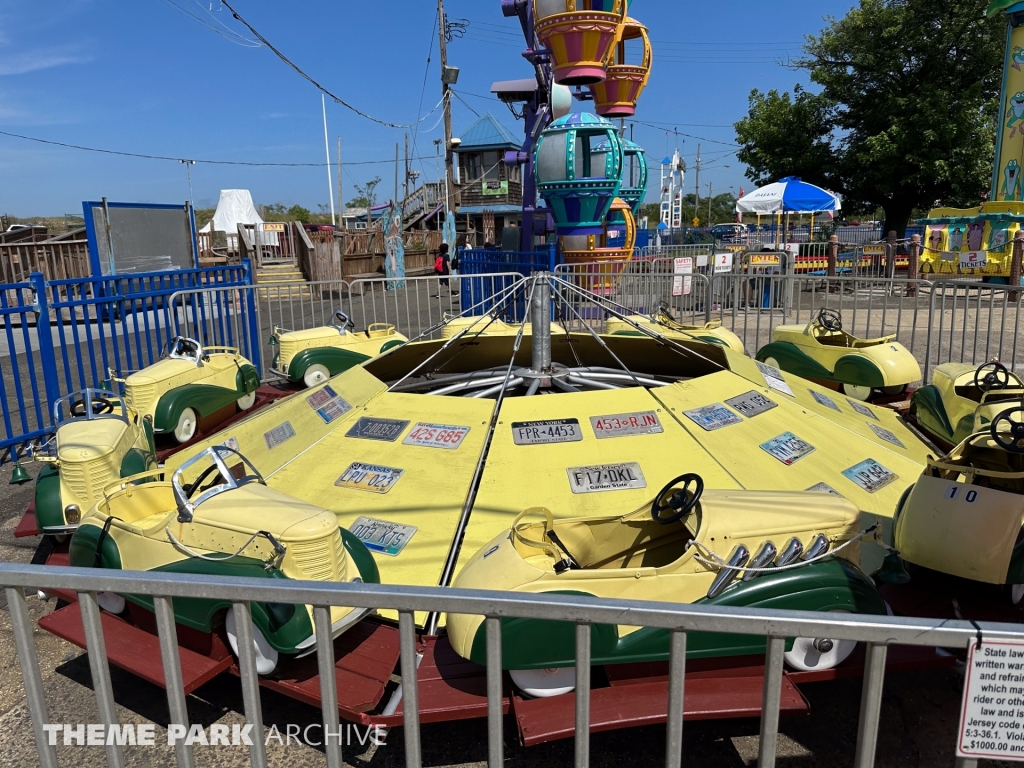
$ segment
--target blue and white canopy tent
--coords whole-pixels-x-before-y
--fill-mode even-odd
[[[779,181],[756,189],[739,199],[736,205],[736,213],[752,213],[757,215],[810,214],[812,231],[814,214],[826,212],[833,213],[841,210],[841,198],[836,194],[812,184],[804,182],[798,177],[785,177]]]

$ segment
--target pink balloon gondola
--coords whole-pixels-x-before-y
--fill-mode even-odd
[[[595,111],[600,115],[606,117],[629,117],[634,115],[641,94],[648,83],[653,59],[652,50],[646,27],[635,19],[626,19],[616,43],[610,51],[606,67],[606,76],[603,81],[590,86],[595,102]],[[635,40],[641,40],[643,45],[643,58],[641,64],[628,64],[626,60],[626,43]]]
[[[602,81],[606,75],[606,63],[621,33],[626,17],[628,4],[626,0],[534,0],[535,31],[542,45],[551,52],[554,81],[563,85],[588,85]]]

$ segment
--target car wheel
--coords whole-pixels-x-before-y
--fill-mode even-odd
[[[315,364],[308,367],[303,378],[305,386],[309,388],[316,386],[326,381],[330,378],[330,373],[326,366],[319,364]]]
[[[121,595],[110,592],[100,592],[97,596],[97,601],[100,608],[112,614],[119,614],[123,612],[126,606],[126,601]]]
[[[794,639],[792,649],[784,653],[784,660],[791,668],[801,671],[811,671],[832,669],[847,659],[853,652],[857,645],[857,641],[825,638],[816,638],[798,637]]]
[[[1012,605],[1019,605],[1024,599],[1024,584],[1005,585],[1005,591],[1009,600]]]
[[[237,400],[237,403],[239,410],[244,411],[248,410],[254,406],[256,401],[256,392],[254,391],[245,395]]]
[[[872,387],[855,385],[847,383],[842,384],[843,392],[848,396],[854,399],[862,401],[869,401],[873,391]]]
[[[509,674],[513,682],[528,696],[535,698],[545,698],[557,696],[573,691],[575,687],[575,667],[564,667],[532,670],[510,670]]]
[[[906,384],[902,385],[896,385],[882,388],[883,393],[888,396],[897,396],[906,392],[909,385]]]
[[[176,426],[173,431],[174,437],[179,444],[186,443],[194,437],[196,432],[198,419],[195,411],[191,408],[185,408],[180,415]]]
[[[279,652],[271,646],[254,622],[252,626],[257,673],[261,675],[269,675],[276,669],[279,659]],[[238,658],[237,624],[233,607],[225,616],[225,629],[232,652]]]

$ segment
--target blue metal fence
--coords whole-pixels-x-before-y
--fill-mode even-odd
[[[202,344],[236,346],[259,367],[260,346],[258,338],[239,337],[229,316],[244,311],[255,317],[254,292],[217,292],[204,299],[198,297],[188,305],[171,307],[170,297],[178,291],[253,285],[248,261],[241,265],[85,279],[45,281],[41,273],[33,273],[26,283],[0,284],[0,320],[4,328],[0,341],[0,408],[5,432],[0,440],[0,463],[25,451],[29,444],[53,431],[51,404],[58,398],[81,389],[101,385],[109,379],[111,370],[121,376],[156,362],[163,356],[169,341],[184,323],[203,329]]]
[[[520,252],[474,249],[464,249],[459,252],[459,281],[462,286],[461,311],[467,311],[484,296],[494,296],[513,284],[519,275],[528,275],[537,271],[553,271],[558,263],[557,247],[553,244],[531,252]],[[489,300],[474,309],[474,314],[484,314],[497,310],[498,315],[507,322],[520,322],[526,313],[525,300],[520,293],[496,303]],[[500,273],[510,273],[507,281],[492,276]],[[472,276],[487,274],[488,278],[475,278]]]

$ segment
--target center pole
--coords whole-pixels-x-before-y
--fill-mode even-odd
[[[550,273],[542,272],[535,275],[535,285],[531,310],[532,334],[532,370],[537,373],[545,373],[550,372],[552,363],[552,355],[550,325]]]

